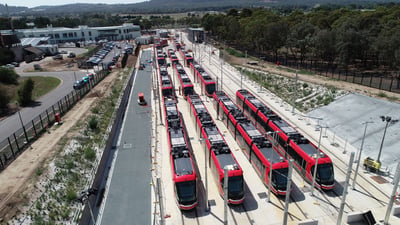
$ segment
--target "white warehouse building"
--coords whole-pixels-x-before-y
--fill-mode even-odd
[[[129,23],[125,23],[119,26],[97,27],[89,27],[85,25],[82,25],[76,28],[55,27],[49,26],[46,28],[19,29],[15,32],[20,39],[22,38],[45,37],[50,37],[49,44],[53,44],[69,42],[93,41],[97,41],[106,39],[109,41],[125,40],[134,39],[137,37],[141,36],[140,26]]]

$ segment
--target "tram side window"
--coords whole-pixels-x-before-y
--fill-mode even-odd
[[[212,173],[213,173],[215,178],[218,180],[219,176],[218,171],[216,168],[215,164],[211,162],[210,161],[211,167]]]
[[[237,99],[236,97],[237,103],[239,106],[243,106],[243,100],[241,98],[237,97]]]
[[[293,148],[289,146],[287,152],[288,150],[288,153],[297,163],[299,165],[305,169],[303,166],[307,164],[303,161],[305,161]]]
[[[234,124],[230,121],[232,120],[228,120],[228,128],[235,132],[236,132],[236,131]]]
[[[268,124],[267,126],[267,122],[263,121],[260,117],[259,122],[266,132],[273,132],[273,130]]]
[[[243,106],[243,110],[247,112],[249,111],[249,106],[246,104],[242,104]]]
[[[278,135],[275,135],[278,137],[278,141],[279,145],[286,149],[287,144],[285,140]]]
[[[251,152],[252,150],[251,159],[254,163],[258,170],[260,174],[264,173],[263,169],[263,165],[261,161],[258,157],[254,152],[252,149]]]
[[[248,145],[247,144],[244,139],[242,135],[237,135],[236,138],[238,139],[240,147],[243,149],[246,149],[247,152],[247,146],[244,145]]]

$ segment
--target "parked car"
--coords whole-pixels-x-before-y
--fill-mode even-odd
[[[61,53],[59,54],[67,54],[68,52],[64,50],[63,50],[59,52]]]
[[[33,67],[34,65],[34,70],[41,70],[42,69],[40,65],[41,64],[34,64]]]
[[[54,56],[53,57],[54,60],[59,60],[63,59],[63,56],[60,54],[58,54]]]
[[[73,58],[76,57],[76,54],[72,52],[70,52],[67,57],[69,58]]]
[[[82,88],[86,83],[84,80],[77,80],[79,81],[75,81],[74,85],[73,83],[73,88],[76,90],[78,90]]]

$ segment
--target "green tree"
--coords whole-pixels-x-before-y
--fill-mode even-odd
[[[33,23],[34,23],[36,27],[40,28],[44,28],[51,24],[50,18],[46,17],[43,17],[42,16],[34,18]]]
[[[0,88],[0,112],[8,108],[7,107],[7,106],[10,101],[10,97],[7,94],[6,90]]]
[[[25,106],[32,102],[32,94],[34,87],[34,81],[30,78],[26,79],[21,87],[18,91],[18,100],[22,106]]]
[[[0,82],[6,84],[13,84],[17,85],[18,83],[18,79],[19,75],[16,73],[14,69],[10,69],[5,67],[0,67]]]
[[[15,55],[10,49],[6,48],[0,48],[0,64],[4,65],[14,61],[15,57]]]
[[[316,29],[311,23],[305,21],[297,24],[292,27],[288,38],[288,42],[287,44],[297,59],[298,54],[300,57],[300,63],[304,63],[303,62],[308,52],[309,53],[310,53],[314,45],[314,40]]]

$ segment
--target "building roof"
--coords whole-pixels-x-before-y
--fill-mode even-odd
[[[22,38],[21,41],[21,45],[24,46],[29,46],[27,45],[35,46],[40,45],[38,44],[45,42],[49,42],[47,41],[51,38],[49,37],[41,37],[39,38]]]
[[[34,47],[27,47],[23,49],[27,51],[28,51],[37,55],[41,55],[44,53],[42,51]]]

